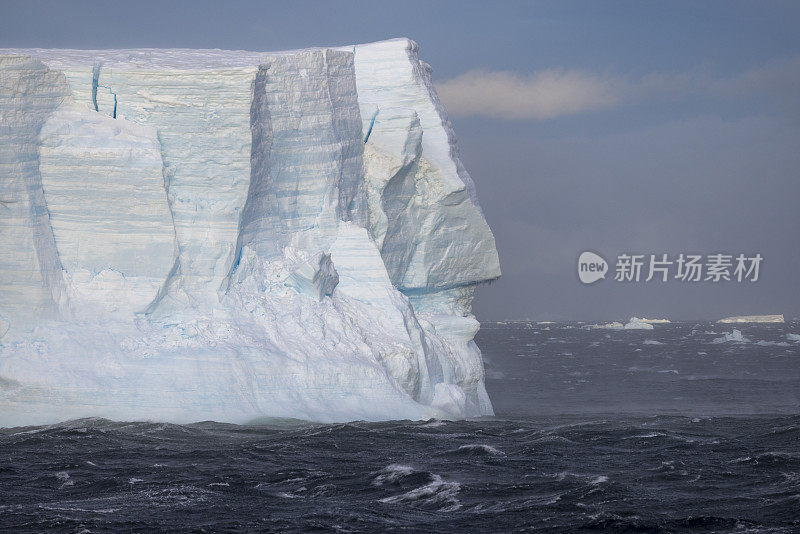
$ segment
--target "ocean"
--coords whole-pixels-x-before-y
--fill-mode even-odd
[[[580,324],[485,323],[476,340],[484,353],[488,389],[497,416],[481,420],[323,424],[277,419],[244,426],[202,421],[191,425],[85,419],[48,426],[0,429],[0,531],[118,532],[122,531],[225,532],[241,531],[296,532],[787,532],[800,532],[800,340],[800,322],[742,325],[684,322],[654,326],[654,330],[591,330]],[[734,327],[742,331],[743,341],[724,340]]]

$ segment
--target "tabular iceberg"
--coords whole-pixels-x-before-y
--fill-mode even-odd
[[[741,316],[733,316],[724,318],[717,321],[717,323],[729,324],[732,323],[784,323],[785,321],[783,314],[775,314],[773,315],[763,315]]]
[[[480,326],[470,311],[475,286],[501,275],[494,239],[477,202],[474,186],[457,153],[454,134],[432,86],[430,67],[418,59],[415,42],[399,39],[351,47],[270,53],[154,49],[97,51],[0,49],[0,425],[38,424],[82,416],[186,422],[209,419],[241,423],[262,417],[289,417],[323,421],[470,417],[493,413],[484,386],[482,356],[472,339]]]

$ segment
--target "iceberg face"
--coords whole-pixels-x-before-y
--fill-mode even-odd
[[[38,135],[48,118],[70,93],[64,73],[53,72],[40,62],[26,56],[9,55],[0,57],[0,212],[0,315],[5,317],[4,322],[29,321],[39,317],[52,316],[64,295],[64,286],[60,259],[57,251],[46,205],[40,172]]]
[[[453,132],[430,83],[430,68],[418,59],[416,44],[406,38],[346,48],[269,53],[181,50],[0,50],[0,396],[0,425],[37,424],[84,416],[185,422],[208,419],[241,423],[261,417],[291,417],[322,421],[472,417],[493,413],[484,385],[481,353],[472,339],[480,326],[470,311],[475,286],[500,275],[494,239],[477,202],[474,186],[457,154]]]
[[[62,268],[69,281],[68,286],[74,293],[66,304],[79,315],[87,311],[86,301],[94,303],[96,309],[107,311],[125,309],[129,314],[144,310],[156,296],[174,262],[176,245],[171,213],[164,186],[161,150],[155,129],[122,119],[115,120],[73,102],[58,106],[39,132],[39,165],[44,195]],[[111,291],[116,291],[118,298],[109,299]]]
[[[500,271],[494,238],[484,219],[476,198],[474,184],[458,156],[453,131],[432,86],[430,66],[418,60],[416,43],[406,40],[394,40],[356,48],[355,60],[359,101],[365,131],[371,128],[364,155],[367,186],[374,192],[366,197],[370,202],[370,214],[374,214],[371,231],[376,241],[381,243],[381,253],[389,266],[393,281],[399,288],[427,292],[475,283],[499,277]],[[390,92],[386,91],[387,82],[395,89]]]

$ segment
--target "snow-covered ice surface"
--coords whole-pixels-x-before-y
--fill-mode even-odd
[[[494,239],[478,204],[473,183],[459,158],[453,131],[432,87],[429,66],[418,59],[416,44],[404,38],[352,47],[260,53],[211,50],[125,50],[101,51],[0,49],[0,425],[38,424],[85,416],[186,422],[204,420],[243,422],[262,417],[288,417],[324,421],[471,417],[493,413],[485,388],[482,355],[472,339],[480,326],[470,311],[475,285],[501,275]]]

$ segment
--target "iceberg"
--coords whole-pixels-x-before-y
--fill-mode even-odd
[[[657,319],[639,318],[634,317],[630,320],[642,323],[653,324],[669,324],[672,322],[668,319],[664,318]]]
[[[478,202],[474,185],[459,157],[455,135],[431,83],[431,67],[419,59],[417,44],[407,38],[347,47],[271,52],[204,50],[94,50],[0,49],[0,426],[46,424],[69,418],[96,416],[120,420],[159,420],[180,423],[210,419],[238,423],[271,416],[321,421],[462,418],[492,414],[481,354],[473,339],[480,326],[470,310],[476,286],[501,276],[495,241]]]
[[[588,328],[595,329],[626,330],[639,329],[646,330],[650,330],[654,329],[653,324],[665,324],[671,322],[666,319],[650,319],[631,317],[627,323],[623,323],[618,321],[614,321],[610,323],[589,325]]]
[[[640,319],[635,317],[631,317],[629,321],[622,327],[626,330],[636,329],[649,330],[653,330],[654,328],[652,324],[643,319]]]
[[[713,343],[722,343],[731,342],[746,343],[750,341],[749,339],[743,336],[741,331],[737,329],[733,329],[731,333],[724,333],[723,337],[715,338],[713,339]]]
[[[622,322],[614,321],[610,323],[598,324],[594,324],[587,327],[593,329],[601,329],[622,330],[625,326]]]
[[[784,323],[785,321],[783,314],[776,314],[774,315],[762,315],[740,316],[736,316],[728,317],[718,320],[717,323],[729,324],[732,323]]]

